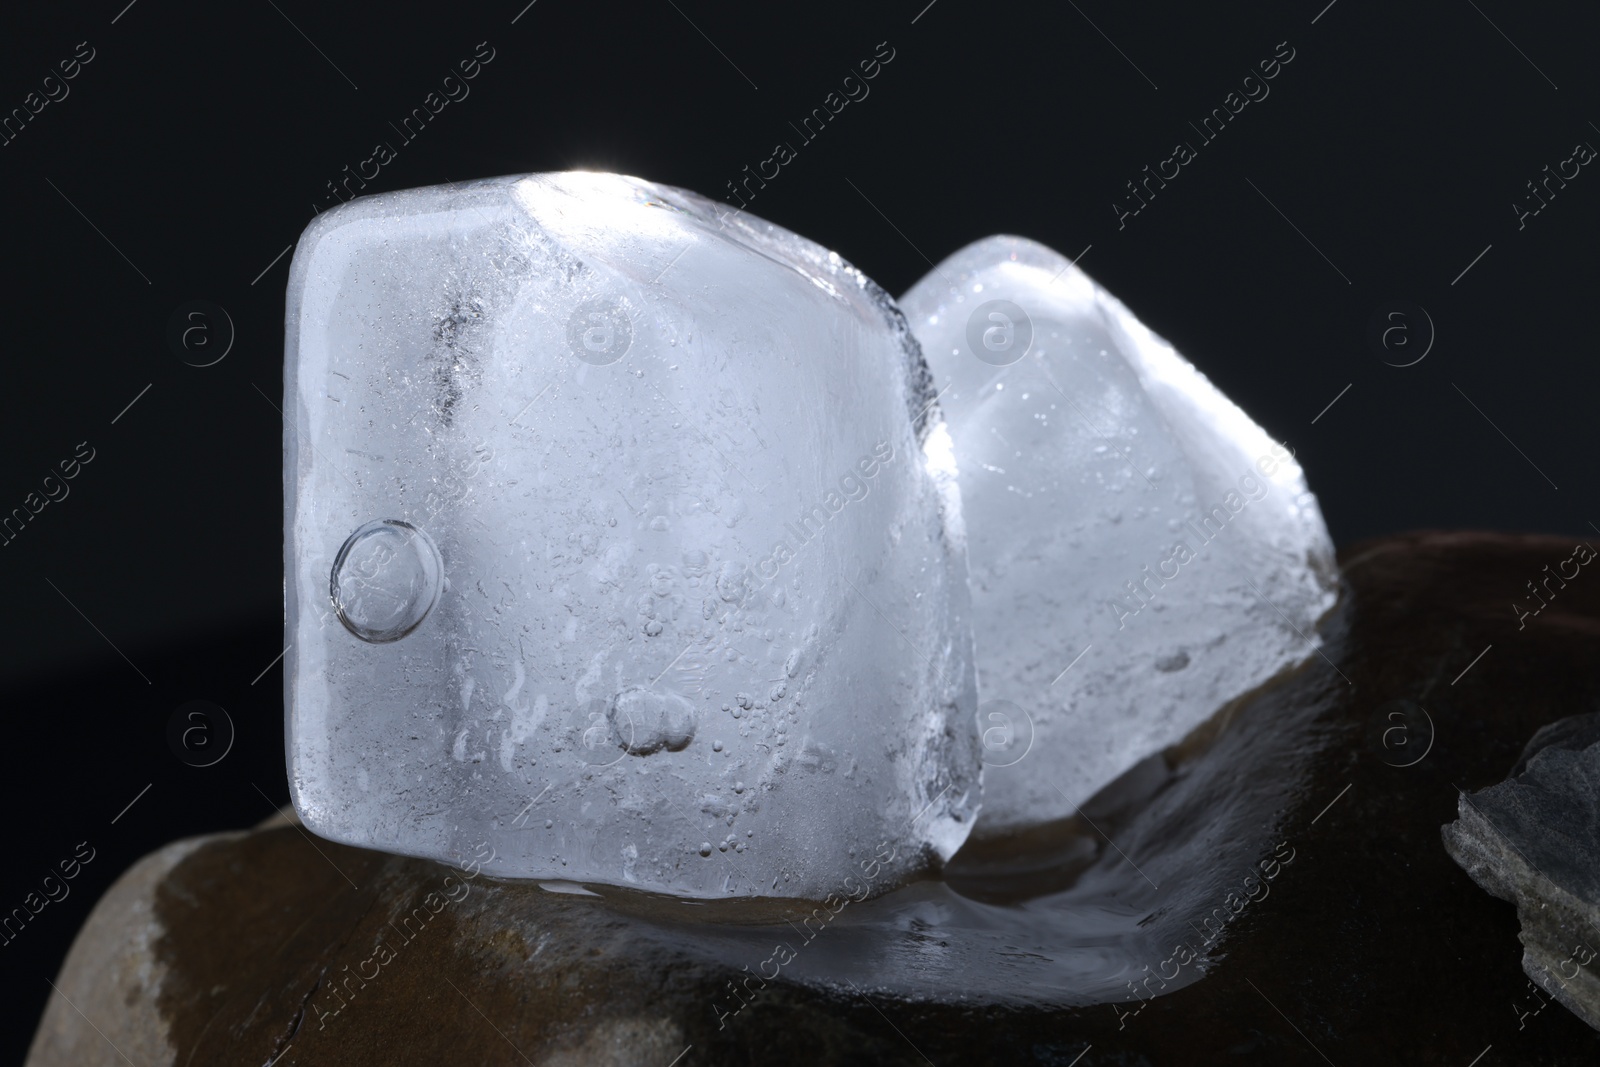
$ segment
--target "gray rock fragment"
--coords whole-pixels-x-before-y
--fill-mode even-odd
[[[1445,846],[1452,858],[1486,891],[1517,905],[1525,972],[1547,992],[1593,1028],[1600,1030],[1600,967],[1593,962],[1600,951],[1600,717],[1599,713],[1569,717],[1544,727],[1530,740],[1508,779],[1474,794],[1460,794],[1458,820],[1441,828]]]

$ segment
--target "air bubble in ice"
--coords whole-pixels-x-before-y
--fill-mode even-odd
[[[330,596],[338,618],[351,633],[364,641],[379,643],[397,640],[412,632],[424,620],[438,599],[443,567],[437,548],[424,532],[401,520],[385,519],[364,523],[349,536],[336,556],[330,578]]]
[[[697,723],[697,711],[686,699],[675,693],[659,693],[643,687],[634,687],[618,693],[612,702],[608,713],[614,731],[629,754],[639,756],[648,755],[663,749],[677,751],[686,747],[694,737]]]

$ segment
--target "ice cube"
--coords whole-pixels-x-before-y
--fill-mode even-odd
[[[1312,625],[1335,601],[1336,574],[1327,530],[1290,447],[1276,443],[1181,356],[1064,257],[1033,241],[997,235],[963,248],[921,280],[901,301],[935,376],[960,472],[966,520],[986,772],[984,806],[976,833],[987,838],[1075,814],[1078,805],[1144,757],[1175,744],[1233,699],[1311,655]]]
[[[364,197],[320,216],[300,239],[288,299],[286,384],[287,749],[293,801],[310,829],[351,844],[447,860],[493,847],[496,875],[627,886],[690,897],[822,898],[883,890],[950,856],[969,833],[980,797],[975,687],[959,511],[946,436],[921,355],[893,301],[859,271],[802,237],[682,191],[610,174],[563,172]]]

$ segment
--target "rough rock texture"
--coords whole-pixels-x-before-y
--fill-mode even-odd
[[[161,929],[154,913],[158,889],[181,861],[208,842],[230,840],[234,834],[176,841],[146,856],[125,873],[99,903],[76,938],[40,1024],[27,1062],[52,1065],[120,1063],[123,1055],[140,1064],[169,1064],[177,1062],[177,1051],[169,1041],[166,1021],[154,1008],[166,971],[152,944]],[[94,1028],[109,1029],[110,1040],[103,1040]]]
[[[1595,1028],[1600,1030],[1600,967],[1592,964],[1600,949],[1600,713],[1575,716],[1543,727],[1533,736],[1508,780],[1459,799],[1460,819],[1443,827],[1444,842],[1453,857],[1486,891],[1516,904],[1524,949],[1522,968],[1541,988]]]
[[[162,928],[155,904],[174,869],[199,848],[237,840],[243,834],[224,834],[176,841],[142,858],[118,880],[96,907],[77,936],[37,1032],[29,1058],[29,1063],[70,1064],[131,1061],[141,1065],[179,1062],[161,1014],[147,1010],[128,1010],[132,1005],[153,1006],[167,976],[166,965],[155,946]],[[286,808],[254,828],[259,832],[295,824],[292,808]],[[94,1030],[95,1025],[113,1035],[115,1047]]]
[[[1600,707],[1600,585],[1577,581],[1520,632],[1504,601],[1571,545],[1553,538],[1417,533],[1346,550],[1344,599],[1322,626],[1324,654],[1281,685],[1253,695],[1166,757],[1196,800],[1168,815],[1167,834],[1216,842],[1221,815],[1272,782],[1286,798],[1263,829],[1295,854],[1264,896],[1238,911],[1200,980],[1145,1001],[1126,991],[1117,1004],[1063,994],[1059,1005],[996,1003],[993,991],[1019,959],[1063,952],[999,950],[987,966],[974,965],[959,999],[863,977],[839,983],[818,967],[825,940],[862,945],[885,976],[977,940],[938,909],[922,909],[882,936],[866,926],[828,933],[736,1015],[720,1018],[714,1007],[761,957],[718,959],[700,948],[732,928],[681,919],[707,909],[635,899],[612,907],[584,896],[499,884],[433,864],[311,841],[296,827],[183,843],[146,860],[106,895],[57,980],[105,1037],[53,996],[29,1062],[37,1067],[122,1064],[113,1041],[137,1064],[283,1064],[525,1063],[756,1064],[1213,1064],[1563,1065],[1598,1062],[1600,1036],[1566,1011],[1535,1012],[1519,962],[1516,911],[1481,891],[1440,846],[1439,826],[1454,817],[1458,791],[1496,783],[1540,726]],[[1117,847],[1096,836],[1080,884],[1137,864],[1163,886],[1207,873],[1149,867],[1137,816],[1095,818]],[[375,963],[374,946],[436,891],[456,893],[447,876],[471,887],[461,902],[442,905],[386,963]],[[1040,916],[1017,903],[1011,943],[1030,944]],[[1147,916],[1153,927],[1167,920],[1162,903]],[[1136,964],[1126,978],[1152,982]],[[673,921],[678,940],[658,936]]]

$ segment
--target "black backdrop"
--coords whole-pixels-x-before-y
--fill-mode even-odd
[[[0,42],[0,172],[8,285],[0,432],[0,514],[64,488],[0,552],[9,605],[0,662],[11,772],[3,777],[10,829],[0,914],[25,904],[49,870],[87,841],[95,859],[0,952],[10,992],[0,1054],[19,1059],[65,950],[98,894],[139,855],[178,836],[256,822],[285,799],[281,726],[281,509],[279,400],[286,248],[383,141],[398,150],[366,188],[377,191],[516,172],[584,168],[622,171],[718,196],[787,141],[799,151],[752,201],[750,210],[836,249],[895,294],[964,242],[999,231],[1028,235],[1071,255],[1301,457],[1338,543],[1420,526],[1595,534],[1600,488],[1588,446],[1594,418],[1593,242],[1600,183],[1573,155],[1580,141],[1600,146],[1593,10],[1479,0],[1132,5],[1096,0],[1031,5],[956,0],[756,5],[713,0],[312,5],[300,0],[240,0],[236,5],[100,0],[8,12]],[[175,759],[165,734],[173,709],[198,698],[224,707],[238,734],[223,761],[201,769]],[[802,144],[792,126],[884,48],[894,56],[813,142]],[[189,366],[169,342],[169,323],[204,300],[202,327],[233,346],[214,366]],[[1197,151],[1136,215],[1126,184],[1162,167],[1179,140]],[[456,95],[409,143],[391,125],[445,90]],[[1368,324],[1395,308],[1402,312],[1409,349],[1374,347]],[[464,90],[444,83],[463,58],[493,53]],[[1195,127],[1230,102],[1239,112],[1210,142]],[[1262,60],[1293,53],[1265,87],[1244,82]],[[69,483],[44,481],[62,461],[91,452]],[[1527,183],[1564,170],[1539,210]]]

